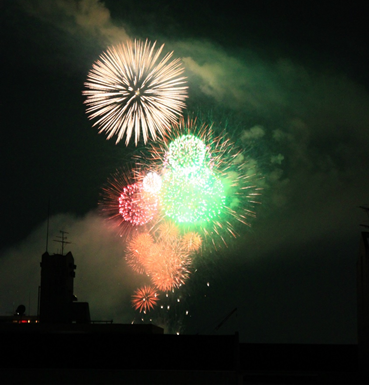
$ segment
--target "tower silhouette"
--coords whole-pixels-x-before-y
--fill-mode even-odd
[[[74,281],[76,265],[74,263],[74,257],[70,251],[65,255],[59,254],[49,255],[46,251],[42,256],[42,260],[40,264],[41,268],[41,280],[40,303],[40,322],[45,323],[71,323],[73,320],[73,301],[76,299],[73,293],[74,287]]]

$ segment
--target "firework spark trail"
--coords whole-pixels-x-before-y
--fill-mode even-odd
[[[148,40],[144,42],[135,40],[136,41],[108,48],[93,65],[88,75],[85,84],[86,89],[82,92],[86,97],[87,112],[90,119],[100,118],[92,125],[100,127],[99,133],[105,131],[109,140],[113,135],[117,135],[116,144],[126,135],[126,142],[127,146],[134,130],[136,146],[142,132],[144,143],[146,143],[150,134],[154,141],[158,135],[163,136],[168,126],[176,121],[185,107],[184,101],[187,97],[187,89],[185,77],[179,76],[185,72],[179,59],[170,60],[174,52],[167,53],[162,60],[158,63],[164,44],[155,52],[156,41],[152,45]]]
[[[135,309],[145,313],[151,309],[155,308],[154,307],[157,303],[159,299],[158,295],[153,287],[149,286],[143,286],[143,287],[136,290],[132,296],[132,304]]]

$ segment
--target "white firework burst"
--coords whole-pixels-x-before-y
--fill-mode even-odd
[[[170,60],[174,52],[169,52],[159,61],[164,44],[159,49],[155,50],[156,42],[152,44],[147,40],[143,42],[135,39],[134,41],[108,48],[93,65],[84,84],[87,89],[82,92],[86,97],[87,113],[90,119],[99,118],[92,126],[99,126],[99,133],[104,131],[108,134],[107,139],[117,134],[116,144],[126,135],[125,142],[127,146],[134,131],[135,145],[139,141],[141,131],[145,144],[150,134],[154,141],[158,134],[162,136],[171,123],[175,122],[185,107],[185,101],[187,94],[186,78],[182,76],[184,69],[179,59]]]

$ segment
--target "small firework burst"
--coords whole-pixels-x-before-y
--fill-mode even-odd
[[[132,304],[134,308],[135,309],[140,311],[138,312],[146,312],[154,308],[154,307],[157,303],[159,299],[158,295],[153,287],[149,286],[144,286],[136,290],[132,296]]]
[[[100,127],[100,133],[104,131],[108,133],[108,139],[117,134],[116,144],[126,135],[126,144],[127,146],[134,131],[135,145],[139,141],[141,132],[145,143],[148,141],[149,133],[154,141],[158,133],[161,137],[169,125],[177,120],[185,106],[184,102],[187,97],[186,79],[182,75],[184,70],[179,59],[171,60],[173,52],[168,53],[159,61],[164,45],[155,51],[156,42],[152,44],[147,40],[144,42],[136,40],[129,42],[108,48],[95,63],[88,74],[85,84],[86,89],[82,92],[86,97],[87,112],[90,119],[100,118],[93,124]]]

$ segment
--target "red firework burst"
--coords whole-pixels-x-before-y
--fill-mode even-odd
[[[152,220],[157,212],[158,202],[157,197],[153,194],[145,192],[142,188],[142,183],[134,183],[123,188],[123,190],[118,198],[119,206],[119,213],[125,221],[129,222],[133,225],[143,225]]]
[[[151,310],[157,303],[159,299],[158,295],[155,290],[155,289],[149,286],[143,286],[143,287],[136,290],[132,296],[132,306],[133,306],[135,310],[139,310],[141,312],[145,312]]]

